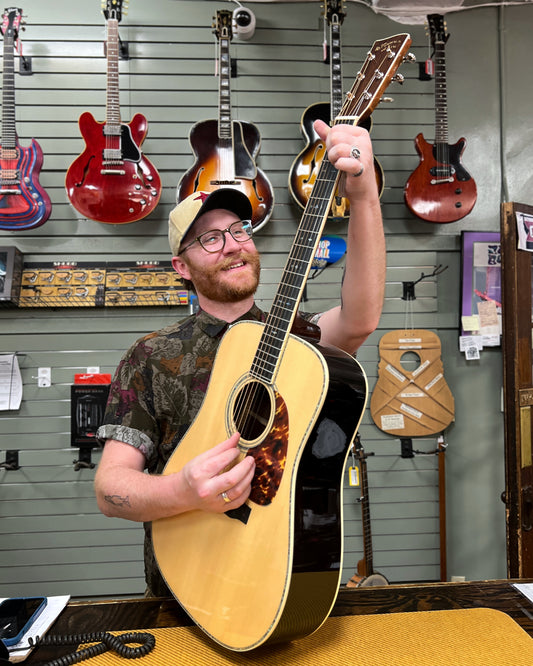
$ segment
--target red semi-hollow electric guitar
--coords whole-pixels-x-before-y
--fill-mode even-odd
[[[3,63],[2,118],[2,132],[0,152],[0,229],[15,231],[35,228],[41,225],[49,218],[52,208],[50,198],[39,183],[39,174],[43,161],[43,153],[37,141],[33,138],[29,147],[22,147],[18,140],[15,123],[14,48],[22,18],[22,9],[10,7],[4,11],[1,29],[4,36]]]
[[[447,100],[446,87],[445,56],[445,44],[449,36],[446,32],[442,15],[434,14],[427,16],[431,37],[435,51],[435,144],[429,144],[420,132],[415,139],[415,146],[420,158],[420,163],[410,176],[403,191],[406,204],[413,214],[426,221],[437,223],[447,223],[457,221],[470,213],[476,202],[477,196],[476,183],[461,163],[461,158],[466,142],[464,138],[459,139],[453,146],[448,144]]]
[[[123,123],[120,116],[118,76],[119,48],[118,26],[122,12],[122,0],[107,0],[104,12],[107,22],[107,109],[105,122],[97,122],[91,113],[85,112],[79,117],[79,126],[86,145],[85,150],[70,166],[66,175],[65,185],[68,197],[74,208],[88,219],[111,224],[130,223],[142,219],[151,213],[158,203],[161,195],[161,180],[156,169],[140,150],[147,133],[147,120],[141,113],[135,114],[129,124]]]

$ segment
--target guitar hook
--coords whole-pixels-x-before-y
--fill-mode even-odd
[[[403,291],[402,300],[416,300],[414,286],[426,278],[435,277],[443,273],[448,267],[447,265],[443,267],[440,263],[434,270],[431,274],[426,274],[422,273],[419,279],[415,281],[403,281]]]

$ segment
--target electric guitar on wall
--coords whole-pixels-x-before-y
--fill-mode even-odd
[[[303,209],[307,203],[315,181],[321,161],[326,153],[325,145],[314,129],[313,124],[316,119],[320,119],[329,124],[338,114],[343,102],[343,87],[341,53],[341,26],[344,20],[343,0],[325,0],[324,7],[326,20],[330,28],[329,52],[330,64],[330,88],[331,102],[318,102],[311,105],[304,111],[301,121],[301,130],[306,141],[306,145],[293,162],[289,174],[289,190],[295,202]],[[347,199],[340,196],[336,193],[332,203],[330,214],[330,218],[343,218],[349,216],[349,203]],[[378,190],[381,196],[384,186],[384,177],[383,170],[378,160],[374,157],[374,165]],[[370,131],[373,119],[369,116],[358,124]]]
[[[68,197],[74,208],[86,218],[104,223],[115,224],[129,223],[143,219],[152,212],[157,205],[161,195],[161,183],[159,173],[140,150],[147,133],[147,119],[138,112],[127,125],[121,121],[119,101],[119,42],[118,27],[122,14],[122,0],[106,0],[104,14],[107,20],[107,91],[106,120],[98,123],[90,112],[83,113],[79,119],[79,127],[86,145],[84,151],[70,166],[66,175],[65,185]]]
[[[448,144],[447,96],[445,62],[445,44],[449,37],[445,28],[443,16],[436,14],[428,15],[428,22],[435,55],[435,144],[430,144],[425,140],[422,133],[418,134],[415,140],[415,146],[420,158],[420,163],[410,176],[403,191],[406,204],[413,214],[427,222],[446,223],[457,221],[470,213],[476,202],[477,196],[476,183],[460,162],[466,141],[463,137],[453,145]]]
[[[238,189],[248,197],[253,208],[252,223],[255,231],[261,228],[269,219],[273,210],[274,198],[272,186],[262,170],[258,168],[255,161],[260,149],[260,135],[256,126],[249,122],[232,120],[230,94],[231,62],[229,48],[232,37],[232,12],[220,9],[217,13],[214,31],[218,39],[219,47],[219,119],[204,120],[195,124],[190,131],[189,140],[196,157],[195,164],[182,176],[177,189],[177,199],[178,203],[196,191],[206,191],[210,192],[223,187]]]
[[[389,584],[388,580],[380,573],[374,572],[373,565],[373,553],[371,529],[370,508],[369,491],[366,458],[374,454],[365,452],[361,443],[359,434],[357,434],[354,444],[355,454],[359,461],[361,492],[360,500],[362,511],[363,545],[364,549],[364,557],[358,562],[357,569],[357,573],[350,578],[346,585],[348,587],[380,586]]]
[[[219,346],[205,398],[197,416],[168,461],[162,474],[171,474],[181,469],[190,459],[239,431],[241,456],[254,456],[256,469],[249,498],[240,508],[221,514],[191,511],[152,522],[153,547],[161,573],[174,596],[203,631],[219,644],[236,651],[249,651],[265,643],[288,641],[312,633],[328,618],[339,589],[343,549],[342,490],[345,461],[366,404],[367,388],[365,374],[354,357],[338,349],[315,344],[290,333],[340,176],[325,156],[322,161],[313,191],[302,218],[266,323],[243,321],[230,326]],[[356,121],[367,116],[379,102],[412,42],[406,33],[375,42],[338,116]]]
[[[22,20],[22,9],[10,7],[5,9],[2,19],[1,31],[4,37],[3,60],[2,127],[0,153],[0,229],[15,231],[35,228],[41,225],[49,218],[52,208],[50,198],[39,182],[39,175],[43,160],[43,153],[37,141],[32,139],[29,147],[21,147],[16,130],[15,117],[14,49]]]

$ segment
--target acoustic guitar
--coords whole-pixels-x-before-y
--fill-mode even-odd
[[[355,358],[340,350],[304,340],[290,333],[340,174],[325,157],[300,224],[266,322],[239,322],[231,325],[221,341],[204,401],[194,421],[170,458],[162,474],[176,473],[187,461],[238,431],[241,456],[252,455],[257,465],[249,500],[238,509],[221,514],[191,511],[152,522],[154,552],[161,572],[171,592],[198,626],[215,641],[232,650],[248,651],[265,644],[295,639],[315,631],[328,617],[338,592],[343,551],[342,480],[346,458],[366,404],[367,386],[365,375]],[[402,60],[411,40],[408,34],[403,34],[376,41],[339,115],[343,120],[364,118],[376,106]]]
[[[325,145],[314,129],[313,124],[317,118],[329,124],[338,114],[343,102],[343,85],[341,51],[341,27],[345,16],[343,0],[325,0],[324,7],[325,15],[330,31],[329,49],[330,71],[330,94],[331,102],[318,102],[308,106],[302,115],[300,126],[306,145],[293,162],[289,172],[289,190],[294,201],[303,209],[307,203],[317,176],[318,170],[325,153]],[[330,209],[330,219],[341,219],[349,216],[349,201],[336,193]],[[379,194],[380,198],[384,188],[384,173],[379,161],[374,157],[374,166]],[[369,115],[358,123],[370,132],[373,122]]]
[[[98,123],[90,112],[83,113],[78,120],[79,128],[86,145],[84,151],[69,167],[66,175],[65,184],[68,197],[74,208],[86,218],[102,223],[119,224],[135,222],[148,216],[158,204],[161,194],[161,181],[157,170],[141,151],[142,144],[147,134],[148,124],[144,115],[137,113],[128,124],[121,121],[119,97],[119,42],[118,25],[122,16],[123,0],[106,0],[103,12],[107,22],[107,36],[106,51],[107,61],[106,120]]]
[[[357,434],[354,443],[355,454],[359,462],[361,491],[361,495],[360,499],[362,514],[363,544],[364,556],[357,564],[357,573],[352,576],[345,585],[349,587],[382,586],[390,584],[385,576],[378,572],[374,572],[373,565],[373,552],[371,528],[370,507],[369,491],[366,458],[374,454],[365,452],[361,442],[359,434]]]
[[[275,201],[272,186],[262,170],[255,165],[261,142],[259,131],[254,124],[244,121],[232,120],[230,83],[231,73],[230,43],[232,39],[232,12],[225,10],[218,10],[215,21],[214,32],[218,39],[219,51],[219,118],[201,121],[192,126],[189,136],[189,141],[196,158],[192,167],[182,176],[177,189],[177,199],[178,203],[198,190],[210,192],[222,187],[238,189],[248,197],[253,208],[252,223],[254,230],[259,230],[270,219]]]
[[[404,190],[404,198],[407,206],[412,213],[423,220],[435,223],[448,223],[456,221],[468,215],[474,207],[477,197],[477,190],[475,182],[460,161],[467,141],[462,137],[453,146],[448,143],[447,94],[445,56],[445,44],[449,38],[441,15],[434,14],[427,16],[434,51],[435,69],[435,140],[433,145],[424,139],[423,134],[419,133],[415,139],[415,147],[420,158],[420,163],[409,177]]]
[[[1,31],[4,37],[3,46],[2,130],[0,152],[0,229],[14,231],[32,229],[41,225],[49,218],[52,208],[50,198],[38,181],[43,161],[42,149],[36,140],[32,139],[29,147],[20,146],[16,130],[15,117],[14,49],[22,20],[22,10],[12,7],[5,9],[2,19]]]

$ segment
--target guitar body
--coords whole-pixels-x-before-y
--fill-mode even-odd
[[[0,149],[0,230],[22,230],[35,228],[43,224],[49,217],[52,209],[52,205],[49,197],[39,183],[39,175],[43,160],[43,154],[40,146],[33,138],[29,147],[22,147],[17,140],[13,149]]]
[[[288,641],[312,633],[326,620],[338,593],[343,554],[342,491],[345,462],[365,406],[367,388],[364,373],[354,358],[335,348],[323,348],[290,334],[274,385],[265,387],[270,397],[258,422],[253,441],[243,443],[256,459],[256,471],[249,500],[239,509],[222,514],[192,511],[152,523],[154,549],[159,567],[168,587],[195,622],[214,640],[231,650],[246,651],[268,642]],[[230,327],[220,344],[206,396],[197,417],[168,462],[163,474],[177,472],[187,461],[234,432],[233,414],[241,391],[255,382],[248,371],[265,325],[257,322],[240,322]]]
[[[477,196],[476,183],[462,165],[461,158],[466,142],[463,137],[455,145],[429,144],[420,132],[415,139],[415,146],[420,158],[420,163],[407,181],[404,192],[405,201],[409,209],[417,216],[426,221],[438,223],[447,223],[457,221],[470,213],[476,202]]]
[[[130,123],[120,123],[120,136],[105,136],[106,123],[96,121],[90,112],[84,112],[79,119],[79,128],[86,145],[85,150],[70,166],[66,175],[65,185],[68,197],[73,207],[86,218],[100,222],[112,224],[130,223],[146,217],[156,206],[161,195],[161,182],[158,172],[148,159],[143,155],[140,148],[147,134],[147,120],[142,114],[135,114]],[[120,153],[120,159],[104,159],[104,150],[111,148]]]
[[[301,121],[301,131],[306,141],[306,145],[293,162],[289,174],[289,190],[294,200],[302,209],[306,206],[312,191],[321,162],[326,152],[324,144],[314,129],[313,124],[317,118],[329,124],[331,117],[331,108],[329,103],[320,102],[311,105],[304,111]],[[334,219],[348,217],[350,212],[348,200],[340,196],[337,190],[331,206],[329,217]],[[384,175],[383,170],[378,160],[374,157],[374,166],[378,191],[381,197],[384,186]],[[370,132],[372,122],[371,116],[359,124]]]
[[[274,203],[274,196],[272,187],[265,175],[256,165],[255,160],[260,148],[260,136],[255,124],[243,121],[232,121],[233,142],[220,139],[217,119],[212,119],[196,123],[191,129],[189,140],[196,158],[194,165],[182,176],[177,189],[177,200],[180,201],[197,191],[213,191],[222,187],[229,187],[240,190],[249,198],[253,209],[252,223],[255,231],[264,225],[271,215]]]

